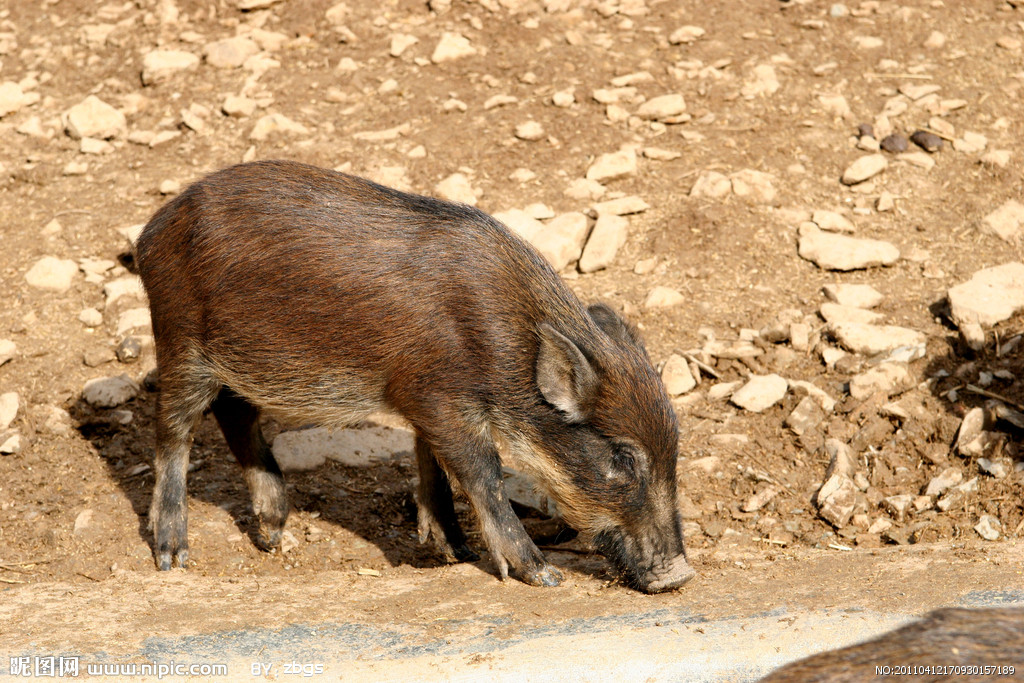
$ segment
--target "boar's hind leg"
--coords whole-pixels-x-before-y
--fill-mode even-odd
[[[500,457],[494,445],[482,437],[455,434],[445,438],[443,443],[432,444],[432,448],[445,470],[456,480],[471,502],[480,521],[482,534],[497,566],[502,580],[508,575],[510,567],[513,575],[530,585],[541,586],[557,586],[563,578],[558,569],[546,563],[545,558],[527,534],[521,522],[512,510],[503,482]]]
[[[244,470],[244,474],[250,493],[254,512],[258,517],[259,527],[255,541],[256,545],[266,552],[279,547],[289,508],[282,473],[260,429],[258,422],[259,409],[224,386],[212,404],[212,409],[231,451]]]
[[[446,475],[439,465],[428,443],[417,435],[415,446],[419,475],[419,480],[417,492],[419,541],[424,544],[431,536],[436,547],[448,562],[470,562],[478,560],[479,556],[466,545],[466,537],[457,519],[453,504],[451,487]]]
[[[157,403],[156,442],[154,465],[155,484],[149,515],[149,526],[154,535],[154,552],[158,570],[170,570],[174,559],[181,568],[186,568],[188,558],[187,521],[188,514],[186,481],[192,428],[212,399],[214,389],[201,383],[171,382],[162,376],[162,389]]]

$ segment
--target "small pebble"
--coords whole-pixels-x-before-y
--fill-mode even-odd
[[[869,137],[874,138],[874,128],[872,124],[868,123],[862,123],[858,125],[857,132],[857,137],[860,138],[865,137]]]
[[[884,137],[880,143],[881,149],[887,152],[894,153],[900,153],[905,152],[908,148],[908,141],[906,137],[901,134],[895,133]]]
[[[136,337],[130,336],[122,340],[116,349],[115,353],[119,361],[123,363],[130,363],[135,362],[139,358],[142,349],[140,340]]]
[[[936,134],[921,130],[919,130],[911,135],[910,140],[929,153],[933,153],[939,151],[943,146],[943,140]]]

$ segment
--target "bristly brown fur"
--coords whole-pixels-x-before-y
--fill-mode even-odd
[[[684,553],[675,510],[676,418],[636,330],[603,305],[586,309],[539,254],[497,221],[474,208],[396,191],[359,178],[291,162],[260,162],[231,167],[195,183],[157,212],[137,241],[137,265],[149,296],[162,383],[156,456],[157,482],[152,511],[157,559],[162,569],[187,557],[183,470],[191,427],[210,403],[232,450],[245,470],[262,530],[260,545],[274,547],[288,511],[282,475],[255,422],[261,410],[290,422],[342,428],[381,408],[401,413],[416,430],[421,537],[432,536],[446,557],[472,557],[451,505],[451,481],[470,499],[497,566],[533,584],[550,585],[560,578],[523,530],[505,495],[496,440],[509,445],[581,529],[618,534],[642,585],[651,567],[668,567]]]

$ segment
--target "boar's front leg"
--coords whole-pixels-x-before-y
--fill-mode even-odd
[[[506,578],[510,573],[528,584],[538,586],[558,586],[563,578],[558,569],[546,563],[545,558],[527,534],[521,522],[512,510],[503,482],[500,457],[496,447],[484,436],[457,434],[439,439],[433,436],[430,447],[440,464],[459,485],[470,501],[480,521],[482,535],[496,563],[501,579]]]
[[[453,504],[451,487],[446,475],[439,465],[428,443],[418,434],[415,444],[419,475],[419,480],[417,492],[419,541],[424,544],[431,536],[436,547],[448,562],[470,562],[478,560],[479,556],[466,545],[466,537],[457,519]]]

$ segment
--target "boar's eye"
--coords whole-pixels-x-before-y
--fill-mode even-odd
[[[612,446],[613,451],[612,460],[613,468],[618,472],[626,475],[632,477],[636,475],[636,469],[637,455],[634,449],[627,444],[617,443]]]

